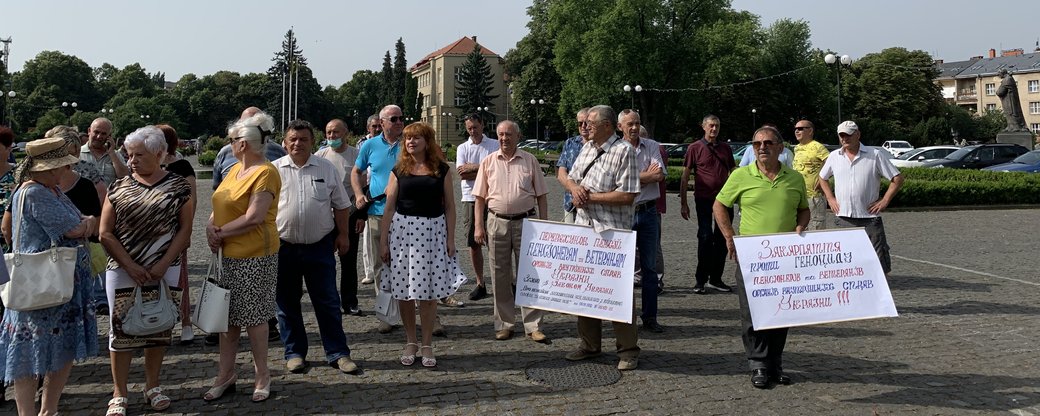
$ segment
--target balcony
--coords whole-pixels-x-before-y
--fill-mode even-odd
[[[972,102],[977,101],[978,95],[976,91],[972,91],[962,91],[956,95],[956,102]]]

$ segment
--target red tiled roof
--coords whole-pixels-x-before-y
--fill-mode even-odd
[[[436,57],[444,55],[467,55],[473,51],[475,45],[477,44],[476,37],[463,37],[458,40],[440,49],[429,54],[417,62],[410,70],[414,70],[424,65],[431,60]],[[498,56],[494,52],[482,45],[481,46],[481,55],[491,55]]]

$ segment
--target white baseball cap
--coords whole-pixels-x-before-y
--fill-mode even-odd
[[[856,123],[850,120],[849,121],[845,121],[840,124],[837,128],[837,132],[840,134],[845,134],[850,135],[854,134],[858,131],[858,127]]]

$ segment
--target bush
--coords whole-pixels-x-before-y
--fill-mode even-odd
[[[217,151],[213,150],[206,150],[199,155],[198,160],[199,164],[205,166],[212,166],[214,162],[217,155]]]
[[[217,152],[227,143],[225,139],[217,136],[212,136],[206,141],[203,147],[203,151],[212,151]]]
[[[1040,175],[1020,172],[998,172],[975,170],[940,168],[905,168],[900,171],[905,179],[903,186],[892,202],[892,207],[924,207],[970,205],[1040,204]],[[888,181],[883,181],[880,194],[884,194],[888,186]]]

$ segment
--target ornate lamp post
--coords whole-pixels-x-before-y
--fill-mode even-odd
[[[829,53],[824,58],[825,63],[829,65],[835,65],[837,68],[837,107],[838,123],[842,122],[841,111],[841,90],[840,75],[842,67],[851,65],[852,59],[849,55],[841,55],[839,58],[837,55]]]
[[[73,111],[69,112],[68,119],[68,124],[71,125],[71,120],[72,116],[75,112],[77,107],[78,107],[78,103],[76,102],[68,103],[70,102],[62,102],[61,106],[62,106],[63,110],[66,108],[71,108],[72,110]]]
[[[539,131],[540,133],[539,126],[539,106],[544,105],[545,103],[544,99],[531,99],[530,104],[534,106],[536,113],[536,125],[534,137],[533,137],[535,141],[539,141]]]
[[[632,86],[625,84],[622,89],[626,92],[631,92],[630,108],[635,109],[634,103],[634,99],[635,93],[640,92],[644,89],[639,85]]]

